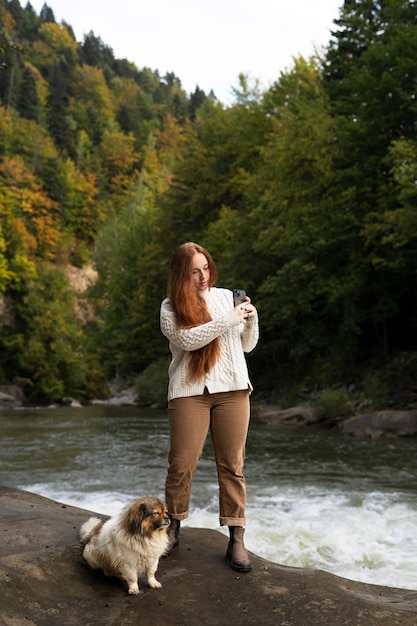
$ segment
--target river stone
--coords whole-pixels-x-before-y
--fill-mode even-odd
[[[18,408],[22,406],[25,399],[23,393],[21,389],[15,385],[0,385],[0,408],[8,409],[13,408]]]
[[[361,437],[368,436],[374,437],[387,436],[413,436],[417,435],[417,411],[403,410],[386,410],[378,412],[358,415],[343,422],[340,427],[345,434]]]
[[[128,596],[125,582],[112,578],[106,578],[100,571],[92,570],[84,563],[78,539],[80,526],[92,512],[62,504],[25,491],[0,486],[0,599],[0,624],[7,626],[77,626],[98,625],[127,626],[141,624],[156,624],[160,626],[187,625],[191,626],[237,624],[241,625],[332,626],[417,626],[417,592],[355,582],[317,570],[286,567],[251,554],[253,569],[250,573],[240,574],[232,570],[224,558],[227,542],[225,535],[214,530],[186,527],[181,530],[180,544],[169,558],[161,559],[157,577],[162,584],[162,590],[151,590],[140,580],[143,593],[139,596]]]
[[[264,405],[260,407],[258,416],[261,421],[270,425],[287,424],[302,424],[300,425],[319,423],[323,418],[323,413],[320,408],[303,405],[293,407],[286,409],[280,409],[279,407],[270,405]]]

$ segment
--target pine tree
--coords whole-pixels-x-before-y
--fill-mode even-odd
[[[207,98],[206,93],[197,86],[196,87],[195,92],[191,94],[188,109],[190,118],[193,122],[196,118],[198,109],[200,108]]]
[[[37,90],[37,79],[32,67],[27,63],[22,70],[22,76],[17,104],[17,109],[22,116],[28,119],[37,120],[40,113],[40,105]]]
[[[71,156],[75,156],[75,151],[73,143],[74,137],[69,118],[68,111],[70,88],[70,77],[66,60],[62,57],[53,63],[49,80],[50,90],[47,101],[48,127],[57,147],[65,151]]]
[[[40,19],[42,23],[55,23],[55,17],[52,9],[45,3],[42,8],[40,14]]]
[[[345,145],[345,166],[349,179],[361,184],[362,191],[373,203],[378,189],[386,194],[382,178],[387,176],[387,166],[386,157],[389,146],[394,140],[414,134],[417,109],[415,94],[417,82],[417,4],[408,0],[386,0],[380,3],[369,0],[346,0],[340,18],[334,21],[338,29],[332,32],[332,38],[323,65],[323,75],[326,89],[331,99],[333,113],[337,116]]]

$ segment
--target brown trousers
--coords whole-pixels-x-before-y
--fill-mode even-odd
[[[165,497],[168,510],[174,519],[183,520],[188,517],[192,480],[209,431],[213,447],[218,474],[219,490],[220,525],[245,526],[246,489],[243,471],[245,448],[250,416],[249,390],[242,390],[212,394],[207,393],[197,396],[177,398],[170,401],[168,407],[170,439],[169,465],[165,488]]]

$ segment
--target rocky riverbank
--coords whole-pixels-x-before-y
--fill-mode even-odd
[[[262,422],[269,425],[284,425],[293,424],[306,426],[317,425],[324,427],[339,429],[343,434],[358,437],[405,436],[417,436],[417,410],[387,410],[363,413],[331,420],[325,420],[323,414],[319,408],[306,405],[302,405],[282,410],[279,406],[267,405],[258,406],[257,415]]]
[[[0,591],[1,601],[0,624],[7,626],[76,626],[93,624],[123,626],[151,623],[163,626],[240,624],[244,626],[264,624],[294,626],[415,626],[417,622],[417,592],[358,583],[317,570],[284,567],[251,554],[253,569],[249,574],[239,574],[230,569],[224,558],[227,540],[223,534],[212,530],[186,528],[182,531],[180,545],[169,558],[161,560],[158,575],[163,589],[151,590],[142,582],[143,593],[139,596],[128,596],[124,583],[89,569],[83,561],[78,541],[79,528],[90,512],[53,501],[34,494],[0,486],[0,533]]]
[[[89,405],[117,406],[133,406],[137,404],[137,395],[134,388],[114,383],[109,384],[110,394],[108,398],[104,399],[90,400]],[[19,409],[28,406],[22,391],[17,385],[0,385],[0,409]],[[68,397],[62,399],[62,406],[82,407],[81,403],[77,399]]]
[[[393,409],[383,411],[352,413],[346,413],[332,419],[326,419],[320,408],[306,404],[283,409],[276,405],[261,404],[254,407],[254,413],[264,423],[270,425],[294,425],[309,426],[316,425],[327,428],[336,428],[346,435],[361,437],[400,436],[417,436],[417,410]],[[110,384],[111,394],[106,400],[92,400],[89,404],[108,406],[136,406],[138,399],[134,388]],[[16,409],[25,407],[25,399],[21,390],[16,385],[2,385],[0,389],[0,409]],[[75,399],[66,398],[62,401],[64,406],[79,407],[83,406]]]

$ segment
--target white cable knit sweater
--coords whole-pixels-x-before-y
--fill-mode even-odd
[[[186,397],[203,394],[205,386],[210,393],[222,392],[246,389],[253,390],[249,377],[244,352],[250,352],[257,345],[259,334],[258,317],[256,312],[245,324],[240,323],[233,309],[233,293],[229,290],[214,287],[204,293],[209,311],[212,317],[212,321],[189,329],[182,329],[177,327],[174,311],[167,297],[161,304],[160,319],[161,331],[167,337],[172,357],[169,372],[168,400],[180,397]],[[188,376],[188,362],[187,353],[200,348],[209,343],[216,337],[220,337],[220,355],[213,367],[202,380],[190,382]]]

